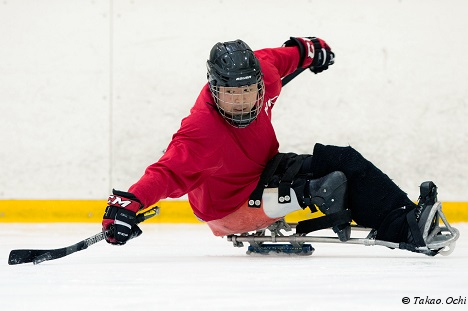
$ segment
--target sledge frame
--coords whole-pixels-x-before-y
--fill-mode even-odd
[[[423,236],[427,242],[426,246],[419,247],[406,243],[398,243],[385,241],[376,239],[377,232],[375,229],[367,228],[355,225],[351,225],[351,233],[358,231],[369,232],[365,238],[351,238],[344,242],[340,241],[338,237],[320,236],[315,236],[303,234],[297,234],[293,231],[298,223],[287,223],[284,218],[274,223],[267,228],[251,233],[247,232],[245,233],[228,235],[227,240],[233,243],[233,247],[243,247],[245,242],[250,244],[247,254],[258,252],[265,253],[261,250],[265,243],[274,243],[267,246],[272,249],[276,243],[289,243],[293,247],[298,249],[307,243],[331,243],[354,244],[369,246],[382,246],[394,249],[403,249],[432,256],[439,254],[447,256],[454,251],[456,241],[459,237],[459,231],[450,225],[442,211],[442,206],[440,202],[437,202],[433,213],[436,218],[436,226],[428,235],[429,227],[424,228]],[[293,232],[287,236],[282,232]],[[278,253],[282,252],[279,249]]]

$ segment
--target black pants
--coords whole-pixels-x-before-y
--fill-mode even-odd
[[[346,175],[348,182],[348,207],[351,211],[353,220],[359,225],[377,229],[377,239],[395,242],[404,242],[407,238],[408,226],[406,220],[406,214],[417,206],[408,197],[391,179],[352,147],[341,147],[316,144],[312,155],[305,158],[299,174],[307,174],[313,178],[320,178],[334,171],[341,171]],[[279,170],[283,169],[285,165],[279,165]]]

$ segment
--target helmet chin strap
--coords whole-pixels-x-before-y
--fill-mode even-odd
[[[241,128],[247,127],[249,125],[257,118],[257,113],[255,108],[254,108],[248,113],[239,115],[235,115],[231,117],[232,122],[236,127]]]
[[[233,115],[227,112],[223,109],[218,106],[220,105],[216,105],[218,111],[225,120],[231,125],[237,128],[244,128],[251,124],[257,117],[258,116],[257,111],[257,110],[254,106],[250,112],[243,114]]]

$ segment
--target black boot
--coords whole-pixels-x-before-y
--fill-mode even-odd
[[[407,214],[407,219],[409,226],[407,243],[420,247],[421,246],[426,246],[427,242],[427,238],[431,235],[437,226],[439,221],[438,215],[432,211],[436,207],[437,197],[437,186],[431,181],[426,181],[421,184],[420,189],[420,196],[419,196],[417,208]]]
[[[423,182],[420,186],[420,195],[418,201],[418,207],[415,211],[416,222],[417,220],[419,223],[419,220],[423,211],[427,206],[431,206],[434,205],[437,200],[437,186],[431,181],[425,181],[427,182]]]

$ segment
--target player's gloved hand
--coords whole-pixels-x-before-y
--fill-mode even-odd
[[[308,66],[312,72],[316,74],[328,69],[328,67],[334,63],[335,54],[331,50],[327,43],[323,40],[315,37],[290,37],[290,39],[285,42],[283,46],[298,46],[300,54],[300,59],[298,67],[303,68],[304,66]]]
[[[108,243],[116,245],[124,245],[129,239],[137,237],[142,233],[141,229],[136,225],[136,213],[143,208],[143,204],[131,193],[121,191],[113,190],[113,194],[109,196],[108,203],[104,216],[103,215],[102,227],[103,233],[111,229],[111,234],[106,234],[105,238]]]

